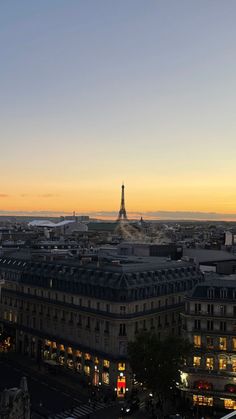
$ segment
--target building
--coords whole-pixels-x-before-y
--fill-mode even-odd
[[[217,408],[236,409],[236,277],[216,277],[211,280],[206,280],[204,283],[198,284],[186,299],[185,313],[183,316],[184,320],[183,324],[184,332],[193,344],[194,348],[193,355],[182,375],[182,389],[186,398],[190,400],[196,405],[212,406]]]
[[[30,398],[28,390],[27,381],[26,376],[21,379],[20,387],[18,388],[5,389],[0,395],[0,419],[31,419],[30,406]]]
[[[201,249],[190,249],[184,248],[183,253],[184,259],[195,262],[199,267],[202,272],[210,272],[208,271],[219,273],[217,274],[230,275],[236,273],[236,256],[233,254],[226,251],[221,250]]]
[[[2,287],[0,320],[3,330],[7,333],[18,351],[39,361],[54,363],[72,369],[95,385],[109,386],[117,392],[118,397],[123,397],[127,389],[131,389],[133,378],[127,359],[127,342],[134,339],[136,333],[142,330],[152,330],[158,333],[160,339],[170,334],[177,334],[181,333],[180,314],[184,306],[184,297],[203,277],[194,264],[178,261],[167,261],[161,258],[133,258],[127,258],[123,261],[115,260],[106,263],[102,261],[83,265],[77,260],[70,261],[46,262],[5,258],[0,259],[0,275],[6,281]]]

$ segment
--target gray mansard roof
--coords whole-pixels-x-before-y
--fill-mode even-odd
[[[109,263],[100,263],[100,267],[96,263],[92,263],[81,266],[78,260],[59,262],[41,262],[6,258],[2,257],[0,260],[0,271],[3,276],[17,280],[22,283],[36,285],[40,287],[56,289],[61,291],[109,300],[134,300],[146,298],[188,290],[192,289],[195,284],[202,280],[202,275],[194,264],[178,261],[168,261],[162,258],[136,258],[128,259],[119,264]]]
[[[189,294],[189,299],[208,300],[219,300],[223,303],[229,300],[234,300],[236,303],[236,275],[221,276],[213,274],[210,279],[202,283],[196,285],[193,290]]]

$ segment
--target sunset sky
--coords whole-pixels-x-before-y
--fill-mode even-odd
[[[126,212],[189,211],[236,213],[236,14],[236,0],[84,0],[12,0],[0,2],[0,139],[1,143],[0,188],[0,213],[39,211],[90,213],[118,211],[120,203],[120,188],[123,180],[126,186]]]

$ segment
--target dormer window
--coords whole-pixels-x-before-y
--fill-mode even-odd
[[[208,297],[208,298],[213,299],[215,296],[215,289],[213,288],[209,288],[207,293]]]
[[[220,290],[220,298],[227,298],[227,290],[228,289],[224,288]]]

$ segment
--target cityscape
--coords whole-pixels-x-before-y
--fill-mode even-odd
[[[1,56],[0,135],[2,150],[0,204],[0,419],[124,419],[227,419],[236,417],[236,254],[235,133],[236,5],[235,1],[141,0],[40,1],[14,0],[0,3],[0,32]]]

